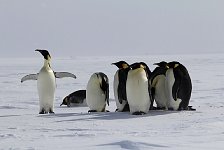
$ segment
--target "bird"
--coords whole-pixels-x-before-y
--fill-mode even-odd
[[[106,112],[106,103],[107,103],[109,107],[109,80],[107,76],[107,75],[102,72],[97,72],[92,74],[87,84],[86,93],[86,98],[87,106],[91,109],[87,112]]]
[[[142,115],[147,114],[151,105],[150,95],[149,91],[150,89],[148,79],[148,73],[147,73],[145,64],[140,62],[141,63],[137,62],[131,65],[130,64],[130,69],[128,73],[126,87],[127,94],[127,98],[129,105],[130,109],[130,113],[133,115]]]
[[[154,98],[157,105],[156,109],[159,109],[168,110],[168,100],[166,94],[166,89],[165,84],[166,80],[167,62],[163,61],[156,63],[153,64],[158,66],[155,68],[150,76],[151,92],[152,90],[153,100]]]
[[[77,77],[73,74],[68,72],[54,72],[51,67],[50,63],[51,59],[51,56],[48,50],[38,49],[34,50],[38,52],[39,52],[43,55],[44,59],[44,64],[42,68],[40,69],[39,73],[26,75],[27,76],[22,77],[21,82],[22,84],[24,81],[31,80],[37,80],[37,87],[39,98],[39,105],[40,109],[39,110],[39,114],[54,113],[54,104],[55,94],[56,82],[56,78],[60,78],[67,77],[75,78]]]
[[[179,62],[175,61],[172,61],[167,64],[168,70],[167,68],[166,75],[166,80],[165,84],[167,89],[168,105],[169,109],[172,110],[197,110],[191,107],[193,106],[188,106],[189,104],[190,99],[192,91],[192,84],[190,76],[186,67]]]
[[[113,87],[114,89],[114,95],[117,108],[116,111],[121,112],[130,111],[129,105],[127,100],[126,89],[126,84],[128,72],[130,70],[129,65],[127,62],[123,61],[119,61],[111,64],[114,65],[118,67],[118,69],[115,74],[114,77]]]
[[[70,94],[64,98],[62,104],[59,106],[66,105],[68,106],[66,107],[77,106],[87,106],[86,101],[86,90],[78,90]]]

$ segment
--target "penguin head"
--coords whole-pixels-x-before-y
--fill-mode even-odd
[[[151,71],[148,66],[145,62],[140,62],[140,63],[144,68],[146,72],[150,74],[151,72]]]
[[[159,65],[157,66],[162,67],[166,68],[167,66],[167,62],[163,61],[162,61],[158,63],[154,63],[154,65]]]
[[[129,64],[127,62],[123,61],[118,61],[120,62],[112,63],[112,65],[116,65],[119,69],[125,69],[129,67]]]
[[[181,65],[180,64],[180,63],[176,61],[171,61],[173,62],[169,62],[167,65],[168,68],[176,68]]]
[[[147,66],[145,63],[141,62],[138,62],[134,63],[129,67],[133,70],[138,69],[143,68],[141,69],[146,69],[146,65]]]
[[[44,59],[49,60],[51,59],[51,57],[48,51],[47,50],[43,50],[37,49],[34,51],[37,51],[41,53],[44,57]]]
[[[66,105],[68,104],[68,97],[66,96],[63,100],[62,104],[59,106]]]

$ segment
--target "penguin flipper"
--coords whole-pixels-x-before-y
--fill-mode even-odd
[[[109,107],[109,85],[108,81],[106,77],[103,77],[102,80],[102,82],[100,86],[101,88],[104,92],[106,97],[105,98],[106,101]]]
[[[37,80],[39,73],[35,74],[30,74],[25,76],[21,79],[21,83],[25,82],[23,81],[32,80]]]
[[[74,74],[67,72],[54,72],[56,78],[60,78],[69,77],[76,79],[76,76]]]
[[[180,73],[181,75],[180,71],[176,71],[178,72],[174,72],[177,74],[174,74],[175,78],[175,81],[173,85],[172,92],[173,99],[176,101],[178,97],[178,93],[180,88],[181,82],[182,79]]]
[[[123,69],[119,71],[119,76],[118,74],[119,78],[118,91],[118,99],[120,104],[122,104],[124,99],[125,100],[127,101],[126,88],[127,75],[129,70],[130,69]]]

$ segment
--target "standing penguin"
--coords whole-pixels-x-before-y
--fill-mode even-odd
[[[106,110],[106,101],[109,107],[109,82],[108,78],[105,74],[101,72],[98,72],[93,74],[92,75],[89,80],[87,85],[86,94],[86,100],[87,104],[90,109],[88,112],[105,112]]]
[[[148,79],[148,75],[144,64],[142,63],[135,63],[130,66],[130,69],[128,73],[127,82],[126,84],[127,98],[129,105],[130,109],[130,113],[134,115],[142,115],[148,113],[151,103],[150,99],[149,90],[150,89]]]
[[[119,68],[116,72],[114,76],[114,82],[113,86],[114,90],[114,95],[116,103],[117,108],[116,111],[122,112],[131,110],[129,108],[129,106],[127,101],[126,88],[126,84],[128,72],[130,70],[129,65],[127,62],[123,61],[118,61],[120,62],[112,63],[112,64],[117,66]]]
[[[168,100],[168,105],[169,109],[174,110],[196,110],[190,107],[192,106],[188,106],[191,95],[192,89],[192,85],[191,80],[189,74],[187,70],[183,65],[176,61],[171,61],[173,62],[169,62],[168,65],[167,65],[169,69],[166,72],[166,84]]]
[[[150,76],[150,78],[151,90],[153,94],[153,98],[154,98],[157,105],[157,109],[163,109],[168,110],[168,100],[166,94],[166,88],[165,86],[166,78],[167,62],[163,61],[159,62],[161,63],[156,63],[153,65],[158,65],[154,70]]]
[[[139,62],[143,65],[145,72],[146,70],[146,74],[148,81],[149,86],[148,84],[148,86],[149,90],[148,88],[151,103],[150,106],[150,108],[148,109],[153,110],[155,109],[153,105],[154,101],[151,89],[151,86],[149,82],[151,74],[152,73],[148,66],[145,62]]]
[[[21,82],[23,82],[27,80],[37,80],[37,86],[39,97],[39,103],[40,107],[39,114],[52,113],[54,113],[53,109],[54,107],[54,96],[56,85],[55,79],[57,78],[70,77],[75,78],[77,77],[73,74],[66,72],[54,72],[51,68],[50,63],[51,57],[48,51],[46,50],[40,50],[38,49],[34,51],[36,51],[40,52],[44,57],[44,64],[40,71],[36,74],[32,74],[24,76],[21,80]]]

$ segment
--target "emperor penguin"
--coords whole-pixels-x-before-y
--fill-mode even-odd
[[[87,106],[91,109],[87,112],[105,112],[106,110],[106,103],[107,103],[109,107],[109,81],[107,75],[101,72],[97,72],[93,74],[92,74],[87,84],[86,93],[86,98]]]
[[[170,110],[196,110],[191,107],[193,106],[188,106],[189,104],[190,99],[192,90],[192,84],[190,76],[185,66],[180,63],[176,61],[171,61],[173,62],[169,62],[167,66],[168,66],[169,69],[166,72],[166,83],[168,102],[168,106]]]
[[[150,91],[149,85],[147,72],[144,64],[142,63],[135,63],[131,65],[130,64],[130,69],[128,73],[126,86],[127,98],[129,105],[130,109],[130,113],[134,115],[142,115],[148,113],[151,103],[149,89]]]
[[[117,108],[116,111],[121,112],[130,111],[129,106],[127,101],[126,88],[126,84],[128,72],[130,70],[129,65],[127,62],[123,61],[118,61],[120,62],[112,63],[112,65],[116,65],[118,68],[114,76],[113,89],[114,87],[114,95]]]
[[[62,104],[59,106],[66,105],[68,106],[66,107],[79,106],[87,106],[86,101],[86,90],[78,90],[70,94],[64,98]]]
[[[66,72],[54,72],[51,68],[50,63],[51,57],[48,51],[47,50],[43,50],[37,49],[34,51],[37,51],[41,53],[43,55],[44,59],[44,64],[39,73],[35,74],[31,74],[24,76],[21,80],[21,82],[23,82],[27,80],[37,80],[37,86],[39,97],[39,104],[40,108],[39,110],[39,114],[54,113],[54,101],[55,95],[54,97],[56,85],[56,78],[70,77],[75,78],[77,77],[73,74]]]
[[[153,64],[158,66],[153,70],[153,71],[150,76],[151,91],[153,96],[153,100],[154,98],[157,105],[157,108],[155,109],[159,109],[168,110],[168,100],[166,94],[166,88],[165,86],[166,78],[167,62],[163,61],[159,62],[161,63],[157,63]]]
[[[148,81],[149,86],[148,84],[148,86],[149,90],[148,88],[151,103],[150,106],[151,107],[148,109],[153,110],[155,109],[153,105],[154,101],[153,97],[152,93],[153,94],[151,90],[151,86],[149,82],[151,74],[152,73],[148,66],[145,62],[139,62],[143,65],[145,72],[146,70],[146,74]]]

